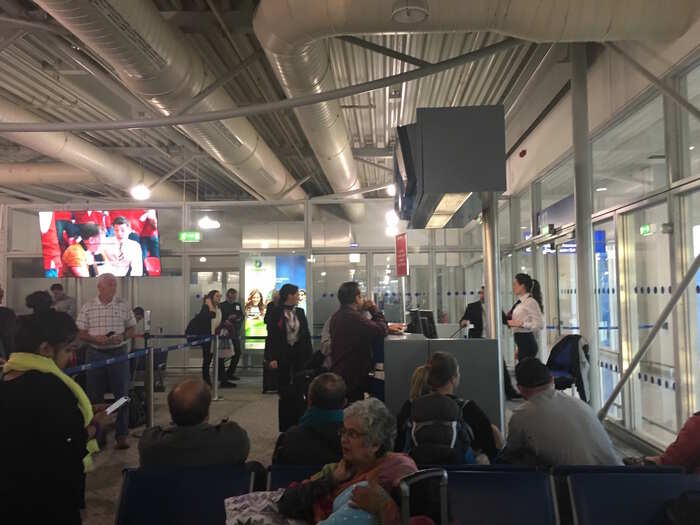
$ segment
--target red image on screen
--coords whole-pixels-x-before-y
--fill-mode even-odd
[[[135,276],[160,276],[161,272],[157,215],[154,209],[129,209],[127,210],[93,210],[40,212],[39,216],[41,229],[45,276],[54,278],[65,277],[95,277],[109,272],[118,277]]]

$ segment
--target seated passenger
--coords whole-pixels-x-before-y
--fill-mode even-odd
[[[388,494],[398,487],[401,478],[417,471],[415,463],[408,456],[391,452],[396,432],[395,420],[385,405],[377,399],[371,398],[351,404],[344,412],[344,422],[341,432],[343,458],[340,462],[326,465],[321,471],[302,483],[292,484],[284,493],[279,502],[279,511],[287,517],[302,519],[316,523],[331,517],[334,500],[350,487],[366,482],[378,490],[354,488],[353,495],[359,490],[362,495],[362,502],[357,502],[359,507],[372,512],[380,517],[382,523],[392,524],[400,522],[398,507]]]
[[[519,389],[526,401],[515,410],[510,421],[506,445],[502,457],[506,462],[535,464],[545,466],[572,465],[617,465],[622,464],[614,449],[611,440],[590,406],[578,399],[555,390],[553,378],[548,368],[536,358],[528,358],[521,361],[516,368],[516,377]]]
[[[473,462],[470,452],[470,446],[476,455],[483,453],[491,460],[498,454],[497,439],[498,430],[492,425],[488,417],[474,400],[462,400],[453,395],[460,382],[459,366],[454,356],[448,353],[436,352],[431,357],[426,365],[428,386],[432,392],[413,401],[411,411],[411,456],[420,464],[456,464]]]
[[[428,369],[426,365],[421,365],[416,368],[412,374],[409,392],[409,397],[402,406],[397,417],[397,435],[395,447],[395,452],[403,452],[406,448],[406,440],[409,427],[412,403],[417,398],[430,392],[427,382]]]
[[[667,465],[680,466],[686,469],[688,473],[700,474],[700,412],[697,412],[687,420],[681,429],[676,440],[665,451],[661,456],[647,457],[646,460],[660,465]]]
[[[308,390],[308,408],[300,420],[299,424],[291,427],[278,438],[272,460],[272,464],[317,465],[322,465],[339,461],[342,457],[342,453],[339,432],[343,425],[343,409],[346,404],[346,388],[343,379],[338,375],[331,373],[324,373],[313,379]]]
[[[168,395],[168,403],[173,425],[166,428],[156,426],[145,430],[138,447],[141,466],[172,465],[205,465],[222,464],[243,465],[249,453],[250,445],[247,433],[237,423],[224,420],[214,426],[208,422],[211,394],[209,387],[202,380],[185,379],[173,388]]]

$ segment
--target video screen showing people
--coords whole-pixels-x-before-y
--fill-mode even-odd
[[[45,276],[49,278],[74,277],[88,278],[110,273],[118,277],[161,276],[157,214],[153,209],[117,210],[48,211],[39,213]]]

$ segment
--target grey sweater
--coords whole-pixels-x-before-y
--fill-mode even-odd
[[[215,426],[205,422],[198,425],[186,427],[171,426],[164,428],[157,426],[146,430],[139,442],[140,466],[188,465],[242,464],[246,461],[250,448],[250,443],[246,431],[236,423],[224,420]]]
[[[506,451],[510,453],[530,449],[542,463],[553,466],[564,465],[622,465],[621,461],[617,454],[607,433],[590,406],[580,400],[557,391],[553,387],[532,397],[515,410],[509,424]]]

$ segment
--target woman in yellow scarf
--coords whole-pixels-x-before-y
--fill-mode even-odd
[[[7,523],[34,523],[81,524],[80,510],[84,507],[85,469],[91,465],[90,455],[98,450],[94,437],[110,419],[104,412],[95,414],[85,393],[79,385],[61,371],[69,362],[78,331],[74,321],[67,313],[50,311],[20,318],[15,344],[16,349],[4,366],[0,387],[0,442],[3,448],[3,457],[0,466],[0,493],[3,521],[8,518]]]

